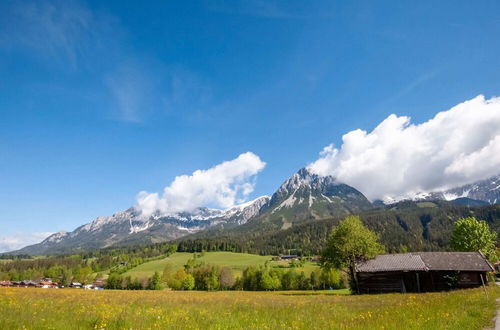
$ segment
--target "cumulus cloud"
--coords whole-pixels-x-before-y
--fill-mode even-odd
[[[421,124],[412,124],[409,117],[390,115],[369,133],[360,129],[349,132],[343,136],[340,148],[329,145],[323,149],[318,160],[309,165],[310,170],[320,175],[333,175],[340,181],[356,187],[370,199],[406,198],[416,193],[435,191],[455,187],[499,174],[500,170],[500,96],[486,100],[481,94],[446,111],[440,112],[433,118]]]
[[[26,246],[38,243],[52,234],[52,232],[33,232],[31,233],[18,233],[10,235],[0,237],[0,252],[7,252],[16,250]]]
[[[138,194],[137,199],[136,209],[141,212],[142,216],[147,217],[158,211],[164,214],[186,211],[190,211],[198,207],[206,205],[213,205],[217,207],[226,208],[231,207],[238,203],[244,202],[248,196],[254,189],[254,176],[264,168],[266,164],[256,155],[250,152],[247,152],[240,155],[235,159],[221,163],[207,170],[198,170],[189,175],[185,175],[177,176],[171,184],[165,188],[162,195],[155,193],[150,193],[143,191]]]

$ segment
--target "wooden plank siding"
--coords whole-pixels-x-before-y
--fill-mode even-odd
[[[358,289],[360,293],[412,292],[442,291],[459,288],[470,288],[480,286],[487,281],[486,273],[494,270],[493,266],[487,260],[482,253],[478,252],[416,252],[397,254],[387,254],[379,255],[372,259],[359,261],[355,265]]]
[[[462,272],[450,271],[429,271],[425,272],[417,271],[406,271],[402,272],[384,272],[362,273],[357,273],[358,284],[360,293],[367,294],[371,293],[412,292],[421,292],[444,291],[452,289],[478,287],[482,285],[481,274],[486,284],[486,272],[482,272],[466,271]]]

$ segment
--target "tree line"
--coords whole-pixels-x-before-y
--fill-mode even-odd
[[[50,278],[65,286],[72,282],[91,283],[94,279],[103,277],[104,273],[110,272],[120,274],[145,262],[160,258],[167,256],[176,251],[177,246],[169,243],[163,243],[161,244],[156,244],[146,247],[128,247],[110,248],[76,254],[47,257],[41,257],[26,259],[14,258],[0,262],[0,280],[7,280],[18,281],[30,279],[31,280],[39,280],[43,278]]]
[[[287,269],[271,266],[268,262],[264,265],[246,267],[241,276],[235,277],[231,268],[207,264],[200,261],[195,255],[181,268],[177,269],[171,264],[166,265],[161,276],[156,272],[150,279],[133,279],[129,276],[122,276],[113,272],[108,279],[106,289],[117,289],[140,290],[144,289],[155,290],[168,288],[174,290],[203,290],[207,291],[226,290],[267,291],[274,290],[306,290],[329,289],[338,289],[346,287],[346,280],[338,270],[332,269],[324,269],[312,271],[308,276],[304,271],[298,272],[293,268]]]

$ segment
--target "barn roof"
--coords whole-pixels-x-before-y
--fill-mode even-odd
[[[418,252],[419,255],[430,270],[476,271],[492,271],[494,270],[492,266],[480,252]]]
[[[427,271],[431,270],[438,271],[493,271],[493,268],[480,252],[414,252],[416,253],[392,254],[379,255],[373,259],[357,263],[356,268],[356,272],[378,272],[401,271]]]
[[[404,254],[391,254],[379,255],[375,258],[356,264],[356,272],[371,272],[394,271],[427,271],[427,268],[420,256],[410,253],[406,253]]]

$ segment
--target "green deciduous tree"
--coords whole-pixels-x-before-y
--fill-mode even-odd
[[[320,277],[318,273],[314,271],[312,272],[311,272],[309,281],[310,283],[310,285],[313,290],[318,288],[321,284]]]
[[[161,277],[159,273],[157,272],[155,272],[153,276],[150,278],[148,286],[148,289],[153,290],[161,290]]]
[[[194,277],[190,274],[187,274],[182,283],[182,286],[183,290],[190,290],[194,289],[195,285],[195,281]]]
[[[281,281],[278,275],[278,274],[275,273],[266,269],[266,270],[262,272],[261,281],[260,286],[265,290],[276,290],[280,289],[281,285]]]
[[[328,269],[334,268],[343,270],[347,269],[350,277],[351,287],[356,287],[355,268],[355,262],[373,258],[377,255],[384,252],[385,248],[378,241],[378,235],[366,228],[358,216],[349,216],[340,222],[338,226],[334,227],[327,241],[327,244],[322,253],[321,262],[322,267]]]
[[[176,271],[171,273],[169,277],[167,277],[165,281],[169,287],[175,290],[179,290],[183,289],[183,282],[185,279],[187,275],[186,271],[183,269],[179,269]],[[165,278],[165,271],[164,273],[164,280]]]
[[[121,289],[122,285],[122,278],[119,274],[115,273],[111,273],[108,278],[106,284],[106,289]]]
[[[283,274],[282,281],[282,289],[285,290],[293,290],[297,288],[298,286],[298,273],[293,269],[291,269],[287,271],[287,272]]]
[[[489,259],[493,257],[495,253],[497,234],[489,229],[488,224],[484,221],[479,221],[473,217],[469,217],[463,218],[455,222],[450,241],[450,247],[457,251],[480,251]]]
[[[321,285],[323,289],[327,289],[331,288],[334,289],[338,289],[343,287],[343,283],[341,275],[339,271],[334,269],[324,269],[321,271],[320,278],[320,285]]]

